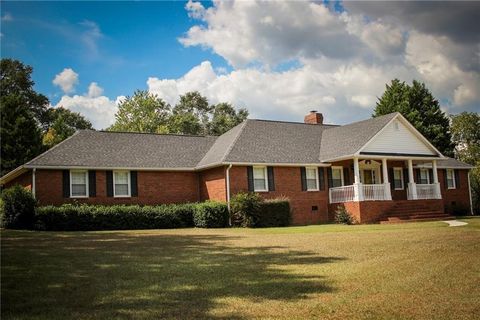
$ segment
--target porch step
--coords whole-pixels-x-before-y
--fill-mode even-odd
[[[394,224],[399,223],[418,222],[438,221],[449,220],[453,220],[457,218],[454,216],[445,215],[447,216],[446,217],[442,217],[422,218],[413,219],[393,220],[382,220],[378,222],[381,224]]]
[[[390,223],[416,222],[421,221],[433,221],[453,219],[453,217],[445,213],[434,208],[429,207],[428,203],[423,202],[409,201],[400,201],[402,202],[397,202],[393,208],[382,217],[379,221],[381,224]]]

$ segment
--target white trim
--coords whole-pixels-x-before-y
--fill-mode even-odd
[[[445,158],[442,153],[435,148],[410,122],[404,117],[399,113],[398,113],[381,129],[370,139],[354,154],[359,156],[361,151],[365,149],[368,145],[369,144],[384,131],[385,131],[388,126],[393,122],[398,119],[400,121],[420,140],[425,144],[432,150],[437,153],[437,155],[441,157],[441,158]]]
[[[89,196],[89,179],[88,170],[69,170],[70,190],[70,198],[88,198]],[[74,196],[72,193],[72,183],[73,185],[72,177],[72,173],[84,173],[85,177],[86,188],[86,192],[85,196]]]
[[[116,198],[127,198],[131,197],[131,175],[130,171],[126,170],[116,170],[112,172],[113,188],[113,197]],[[127,191],[128,191],[127,195],[116,195],[115,184],[116,186],[115,179],[115,174],[118,173],[124,173],[126,172],[127,174]]]
[[[389,160],[410,160],[408,159],[417,160],[427,161],[432,160],[440,160],[444,159],[444,158],[436,156],[423,156],[419,157],[413,156],[407,156],[385,155],[372,155],[354,154],[350,154],[352,155],[348,155],[335,158],[326,159],[322,159],[321,161],[326,162],[336,162],[345,160],[349,160],[354,158],[358,158],[360,160],[368,159],[371,160],[383,160],[381,159],[386,158]]]
[[[470,205],[471,213],[472,217],[474,215],[473,208],[472,197],[470,183],[470,172],[467,172],[467,179],[468,183],[469,195]]]
[[[230,211],[230,177],[229,172],[232,167],[232,165],[229,165],[226,170],[226,194],[227,206],[229,213]],[[231,220],[231,217],[228,218]],[[230,224],[231,226],[231,222],[230,220]]]
[[[456,189],[455,169],[446,169],[446,179],[447,185],[446,186],[447,190],[451,190]],[[448,184],[448,172],[451,172],[452,174],[453,187],[449,187]]]
[[[78,170],[108,170],[129,171],[196,171],[192,168],[185,167],[171,168],[147,168],[125,167],[109,167],[75,166],[35,166],[25,165],[25,168],[30,169],[37,168],[35,169],[58,170],[63,170],[67,169]]]
[[[333,166],[331,167],[332,171],[332,182],[333,180],[333,170],[340,169],[341,171],[341,186],[345,186],[344,177],[343,166]]]
[[[32,185],[31,189],[33,197],[35,198],[36,196],[36,169],[33,169],[32,172]]]
[[[269,191],[268,180],[268,175],[267,166],[253,166],[252,169],[253,178],[254,186],[253,184],[254,190],[254,192],[267,192]],[[255,189],[255,169],[263,169],[264,173],[265,189],[263,189],[259,190]]]
[[[229,165],[231,164],[235,166],[266,166],[287,167],[308,167],[312,166],[321,167],[329,167],[332,165],[329,163],[270,163],[250,162],[225,162],[224,165]]]
[[[26,172],[28,172],[28,169],[24,166],[26,165],[22,165],[18,167],[7,173],[3,176],[0,179],[0,185],[1,185],[5,184],[21,175]]]
[[[319,182],[318,171],[318,167],[305,167],[305,178],[307,183],[306,184],[307,190],[305,191],[319,191]],[[314,172],[316,183],[316,188],[314,189],[309,189],[308,187],[308,183],[307,170],[314,170]]]
[[[403,169],[402,167],[393,167],[393,181],[392,181],[394,188],[394,190],[404,190],[405,188],[404,182]],[[399,188],[395,187],[395,171],[400,171],[401,188]]]

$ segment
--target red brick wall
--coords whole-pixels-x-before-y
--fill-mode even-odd
[[[299,167],[274,167],[275,192],[260,192],[259,194],[266,199],[284,196],[289,197],[292,210],[292,219],[293,224],[311,224],[328,222],[328,191],[327,184],[324,191],[301,191],[301,176]],[[231,194],[233,195],[242,191],[248,191],[247,166],[233,166],[230,171]],[[318,206],[317,212],[312,212],[312,206]],[[325,185],[327,183],[326,170],[325,171]]]
[[[93,204],[139,204],[150,205],[168,203],[175,203],[194,202],[199,200],[199,186],[197,173],[191,172],[170,172],[148,171],[138,171],[138,197],[122,198],[106,197],[106,172],[100,170],[96,172],[96,197],[92,197],[84,199],[78,199],[63,198],[62,181],[62,170],[37,170],[36,175],[36,196],[41,205],[59,205],[66,202],[77,202]]]
[[[468,189],[468,170],[458,170],[459,174],[459,182],[460,186],[456,186],[456,189],[448,189],[445,182],[445,169],[438,169],[438,176],[441,188],[441,192],[443,201],[445,206],[445,211],[448,213],[452,213],[451,208],[454,202],[455,204],[465,208],[465,214],[471,214],[470,201]]]
[[[31,190],[32,184],[32,173],[33,172],[29,171],[22,174],[6,184],[4,188],[8,188],[15,185],[20,185],[29,190]]]
[[[222,201],[226,201],[226,188],[225,167],[219,167],[202,171],[198,173],[199,177],[200,199],[201,201],[210,200]]]

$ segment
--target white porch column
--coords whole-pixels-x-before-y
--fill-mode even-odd
[[[441,199],[441,195],[440,186],[438,179],[437,165],[437,161],[436,160],[432,160],[433,181],[433,183],[435,186],[435,193],[436,199]]]
[[[359,161],[355,156],[354,161],[354,185],[353,183],[355,193],[354,198],[355,201],[362,201],[364,200],[362,183],[360,181]]]
[[[417,199],[416,184],[414,181],[413,164],[413,162],[410,158],[408,161],[408,173],[409,179],[408,188],[410,196],[410,199],[408,200],[415,200]]]
[[[384,188],[385,200],[392,200],[391,193],[390,185],[389,181],[387,164],[387,160],[388,159],[384,158],[382,160],[382,171]]]

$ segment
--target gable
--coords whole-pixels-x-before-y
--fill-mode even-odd
[[[434,148],[420,138],[419,133],[415,132],[402,122],[400,118],[397,118],[392,121],[365,145],[360,152],[377,153],[411,154],[426,155],[438,155]]]

